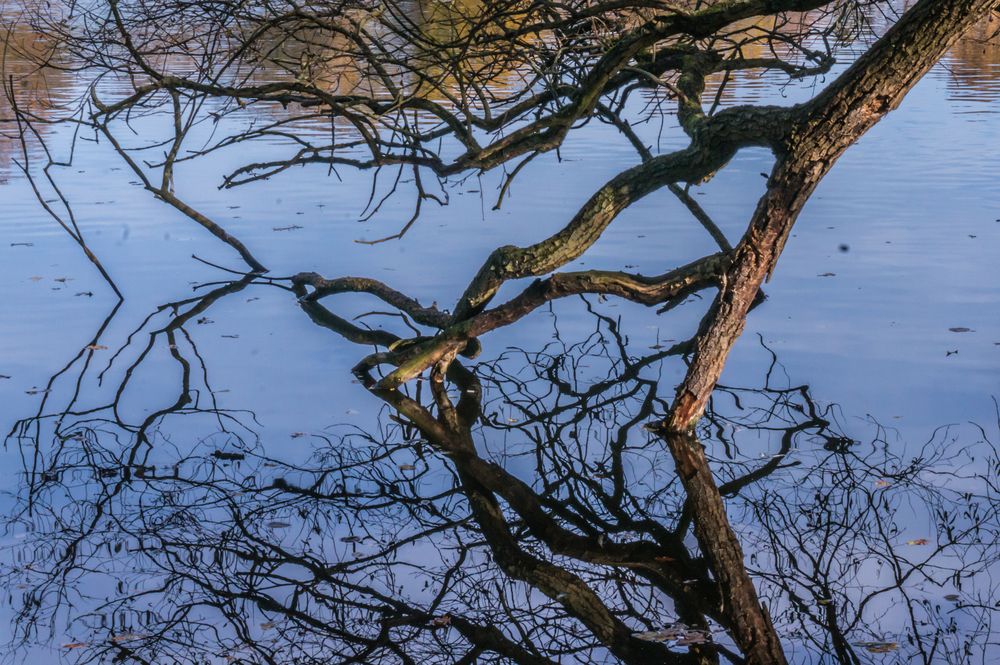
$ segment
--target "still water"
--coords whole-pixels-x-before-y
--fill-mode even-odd
[[[352,377],[351,369],[367,351],[312,321],[286,289],[233,276],[193,258],[240,269],[231,251],[143,190],[105,142],[77,141],[72,166],[55,169],[81,229],[126,296],[121,304],[39,202],[21,171],[22,149],[10,136],[0,141],[0,428],[9,435],[0,454],[0,508],[9,524],[0,536],[3,603],[0,636],[10,663],[121,657],[156,634],[155,662],[320,662],[338,649],[337,621],[369,625],[359,644],[376,643],[385,608],[439,622],[434,640],[410,652],[440,663],[462,611],[502,627],[514,616],[524,642],[569,639],[553,629],[565,617],[497,572],[480,542],[466,542],[453,467],[413,442],[414,435]],[[704,434],[723,483],[763,464],[768,479],[731,499],[731,518],[793,662],[834,662],[809,622],[834,605],[859,656],[872,662],[996,662],[997,553],[988,525],[996,526],[996,446],[1000,441],[1000,287],[995,275],[1000,241],[1000,45],[984,25],[954,48],[893,113],[846,153],[813,196],[724,373]],[[484,339],[484,354],[472,364],[483,384],[486,418],[477,434],[478,453],[545,497],[565,502],[564,520],[585,532],[622,519],[600,496],[625,494],[638,515],[672,524],[681,511],[668,454],[648,441],[641,425],[663,409],[685,367],[668,349],[693,335],[704,310],[695,303],[664,316],[635,304],[594,298],[562,301]],[[553,233],[605,180],[636,162],[634,151],[611,128],[593,123],[572,134],[558,155],[543,155],[526,166],[501,210],[492,210],[499,179],[488,174],[449,184],[449,205],[430,208],[403,240],[373,245],[355,243],[392,234],[410,217],[410,201],[393,198],[371,220],[363,220],[371,175],[300,168],[243,188],[220,191],[218,175],[248,160],[232,152],[178,167],[175,189],[245,242],[277,277],[304,271],[376,277],[425,303],[453,303],[494,247],[535,241]],[[662,190],[627,210],[573,268],[622,268],[651,275],[713,250],[712,241],[673,195]],[[739,238],[773,161],[767,151],[748,149],[693,195],[734,243]],[[87,91],[75,75],[21,70],[15,58],[7,63],[25,90],[65,103]],[[402,335],[407,330],[365,296],[335,296],[338,316]],[[677,619],[668,600],[650,591],[629,599],[634,628],[654,630]],[[806,86],[777,89],[763,76],[723,103],[801,101],[815,92]],[[608,653],[567,641],[561,662],[600,662]],[[45,128],[48,149],[62,155],[71,143],[71,127]],[[296,612],[278,612],[246,585],[281,602],[297,597]],[[685,138],[669,127],[658,139],[663,150]],[[592,583],[613,596],[621,581],[608,577]],[[911,576],[898,560],[932,562]],[[284,154],[277,140],[253,159]]]

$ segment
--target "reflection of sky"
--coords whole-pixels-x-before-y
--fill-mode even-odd
[[[1000,60],[994,47],[966,42],[919,84],[902,106],[842,158],[807,206],[767,291],[769,301],[754,311],[723,378],[728,384],[755,383],[760,369],[758,334],[777,352],[793,383],[810,383],[817,398],[841,403],[849,428],[868,413],[899,428],[901,445],[922,443],[941,423],[994,420],[991,396],[1000,394],[1000,301],[994,262],[1000,254],[1000,122]],[[371,175],[341,170],[342,182],[319,169],[296,169],[266,183],[233,191],[217,192],[218,173],[246,161],[245,151],[231,151],[208,163],[179,165],[177,190],[245,241],[277,275],[312,269],[329,276],[366,274],[403,288],[423,302],[454,303],[478,265],[497,245],[537,240],[561,227],[596,187],[637,160],[629,147],[606,127],[591,125],[568,140],[557,167],[554,154],[538,158],[523,170],[501,212],[492,212],[497,178],[469,179],[453,188],[448,208],[425,205],[425,216],[403,241],[368,247],[352,241],[392,234],[409,216],[408,200],[399,196],[372,222],[358,223]],[[210,366],[223,405],[257,412],[266,442],[280,448],[296,445],[292,432],[315,431],[335,422],[373,423],[377,402],[349,380],[349,370],[364,351],[311,324],[285,292],[253,287],[212,307],[207,324],[188,326]],[[0,193],[0,375],[0,426],[33,413],[39,398],[24,392],[42,384],[87,342],[112,306],[109,292],[54,223],[42,214],[24,181],[14,178]],[[192,254],[232,266],[235,258],[201,230],[143,192],[105,146],[84,143],[73,166],[58,173],[85,232],[129,297],[103,343],[113,347],[158,304],[188,296],[191,281],[217,279],[219,273],[189,260]],[[712,250],[710,240],[669,193],[659,192],[628,210],[574,267],[628,269],[653,274]],[[692,191],[733,241],[737,239],[760,192],[772,159],[762,150],[746,150],[707,185]],[[612,300],[602,306],[607,313],[625,316],[632,343],[640,350],[666,339],[683,339],[695,331],[701,313],[693,308],[658,317],[650,310]],[[136,391],[125,407],[135,418],[176,398],[177,367],[162,349],[134,381]],[[548,313],[540,312],[484,340],[489,355],[509,344],[532,345],[552,334]],[[21,459],[15,445],[4,453],[0,489],[14,488]],[[561,325],[590,325],[573,303],[560,303]],[[368,305],[337,296],[327,301],[359,314]],[[111,388],[85,384],[86,400],[95,403]],[[273,147],[258,146],[254,159],[286,153]],[[676,133],[666,133],[660,149],[683,145]],[[681,366],[664,369],[666,379],[680,378]],[[198,432],[179,429],[174,436],[197,438]],[[652,143],[656,127],[643,126]]]

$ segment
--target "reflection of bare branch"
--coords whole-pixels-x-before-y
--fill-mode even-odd
[[[219,424],[226,415],[215,403],[174,404],[136,428],[96,413],[62,416],[57,429],[17,430],[21,443],[36,446],[43,464],[23,489],[33,511],[20,514],[11,527],[31,529],[6,580],[31,590],[18,622],[21,638],[30,640],[59,615],[70,620],[66,640],[87,663],[116,656],[144,663],[167,657],[182,663],[223,656],[237,662],[328,662],[331,657],[372,662],[413,662],[430,657],[454,662],[743,662],[728,638],[736,631],[732,610],[720,601],[720,579],[704,556],[685,541],[687,496],[672,475],[670,455],[644,425],[670,407],[659,392],[658,366],[688,345],[633,356],[615,320],[595,314],[596,332],[577,341],[565,341],[565,330],[542,351],[515,349],[471,372],[453,361],[448,380],[435,369],[425,395],[374,389],[392,407],[378,431],[341,427],[314,435],[309,456],[268,454],[249,426],[240,434]],[[714,461],[739,528],[752,553],[748,563],[784,640],[818,654],[836,653],[839,663],[857,662],[858,644],[879,644],[897,622],[879,614],[884,598],[906,603],[921,617],[909,627],[935,658],[961,653],[961,646],[944,638],[954,629],[945,615],[923,614],[915,586],[920,579],[944,586],[957,575],[986,576],[997,559],[995,486],[974,497],[948,490],[946,477],[978,482],[984,476],[945,449],[941,434],[909,460],[894,457],[881,439],[865,445],[842,434],[830,408],[817,407],[807,387],[774,386],[772,356],[762,387],[721,387],[700,434],[726,442],[728,457]],[[898,529],[913,509],[947,515],[938,546],[909,557]],[[859,587],[851,567],[880,559],[895,572],[884,586]],[[172,445],[169,423],[188,418],[204,433],[194,445]],[[985,620],[989,591],[957,605],[960,615]],[[776,465],[743,448],[770,436],[782,461]],[[658,632],[682,636],[689,644],[672,646],[636,636]]]

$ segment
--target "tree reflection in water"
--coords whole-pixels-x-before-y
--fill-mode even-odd
[[[251,273],[150,314],[103,368],[90,367],[104,330],[46,388],[38,415],[16,425],[10,436],[25,452],[26,483],[12,528],[26,535],[6,576],[21,592],[18,634],[25,645],[68,624],[66,650],[84,660],[297,662],[736,662],[779,665],[787,660],[855,662],[866,652],[959,663],[992,640],[996,454],[986,429],[941,430],[919,451],[909,451],[882,426],[862,442],[805,388],[778,383],[774,358],[757,388],[718,386],[724,366],[807,201],[841,155],[891,111],[969,28],[989,18],[997,0],[922,0],[908,9],[848,67],[832,77],[835,53],[864,37],[880,2],[810,0],[642,2],[286,3],[143,2],[33,3],[27,20],[61,50],[52,64],[80,76],[82,93],[55,123],[101,137],[145,190],[237,252]],[[257,253],[175,190],[174,171],[233,148],[246,158],[220,179],[225,188],[260,182],[298,166],[397,172],[392,186],[372,188],[368,211],[377,211],[407,176],[416,211],[390,239],[404,236],[427,201],[446,202],[448,181],[490,171],[499,180],[498,207],[521,168],[594,119],[613,125],[636,161],[606,181],[548,237],[492,250],[448,312],[368,276],[269,278]],[[278,457],[259,437],[253,413],[222,410],[209,383],[209,366],[186,327],[216,302],[253,284],[289,290],[312,321],[367,349],[354,370],[359,384],[384,402],[384,417],[374,429],[336,428],[312,440],[312,454]],[[592,311],[596,333],[580,341],[575,325],[544,348],[526,347],[471,365],[488,334],[581,297],[619,299],[668,311],[699,290],[713,293],[696,338],[638,356],[615,321]],[[712,236],[721,251],[659,266],[660,274],[565,268],[589,251],[620,214],[661,188],[674,192]],[[750,147],[765,148],[775,160],[741,238],[731,244],[688,194]],[[731,80],[768,73],[829,82],[799,105],[723,103]],[[182,374],[173,402],[133,422],[122,405],[141,369],[157,356],[170,358]],[[406,338],[344,319],[322,304],[328,295],[380,298],[409,329]],[[22,106],[11,82],[11,126],[27,161],[41,117]],[[119,385],[103,407],[79,406],[83,375]],[[664,153],[640,125],[672,115],[680,142]],[[25,174],[59,193],[49,168],[69,166],[49,153]],[[68,199],[57,196],[65,215],[48,208],[87,252]],[[280,137],[293,154],[259,162],[254,148]],[[662,385],[661,368],[666,359],[687,363],[680,385]],[[66,404],[50,406],[50,387],[73,384]],[[524,278],[538,278],[508,300],[504,291]],[[905,525],[936,524],[935,533],[913,534]]]
[[[93,366],[87,348],[53,380],[73,383],[94,372],[118,381],[113,400],[99,409],[77,409],[77,395],[18,424],[11,435],[25,453],[26,478],[11,529],[23,535],[4,574],[21,647],[55,636],[80,662],[629,662],[743,662],[716,577],[691,534],[692,515],[669,450],[648,426],[664,416],[674,386],[662,377],[665,363],[690,351],[693,341],[637,353],[616,321],[580,299],[594,325],[563,330],[553,314],[554,338],[540,348],[511,348],[495,359],[468,367],[452,362],[447,372],[390,392],[361,377],[387,403],[378,429],[337,426],[308,437],[309,453],[279,456],[259,439],[253,413],[219,409],[208,381],[211,372],[184,326],[252,281],[247,278],[153,312],[128,341],[152,332],[131,363],[122,349],[106,367]],[[762,345],[766,362],[758,386],[719,386],[699,429],[753,579],[792,661],[856,663],[880,651],[923,662],[964,662],[992,639],[991,622],[998,596],[989,579],[998,558],[995,432],[974,426],[942,428],[918,449],[905,451],[891,429],[869,420],[866,440],[852,439],[836,406],[815,399],[808,386],[788,386],[777,358]],[[118,410],[142,364],[165,349],[182,370],[176,401],[133,424]],[[365,344],[377,333],[355,326],[306,301],[313,319]],[[176,432],[199,432],[198,445],[175,443]],[[937,525],[936,532],[913,534],[917,524]]]

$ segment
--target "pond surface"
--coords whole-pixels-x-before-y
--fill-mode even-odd
[[[564,617],[498,573],[481,543],[465,541],[454,470],[445,457],[426,450],[350,372],[371,346],[356,345],[310,319],[288,289],[260,280],[238,281],[217,266],[242,269],[232,251],[143,190],[106,141],[77,140],[71,166],[54,169],[77,223],[125,295],[121,303],[37,199],[21,169],[22,149],[9,131],[0,145],[0,426],[8,437],[0,454],[0,509],[9,521],[0,538],[4,596],[0,634],[13,662],[98,661],[96,635],[104,630],[106,663],[128,645],[162,633],[158,662],[289,662],[323,662],[339,638],[328,617],[354,612],[374,627],[385,605],[430,606],[426,620],[441,622],[424,655],[451,643],[462,602],[498,625],[523,611],[527,641],[569,639],[546,628]],[[847,626],[850,642],[871,662],[932,662],[947,650],[988,664],[1000,656],[994,625],[998,565],[989,528],[951,540],[947,530],[997,522],[995,496],[1000,386],[1000,47],[986,28],[962,41],[891,114],[845,154],[811,199],[726,368],[706,425],[706,441],[723,483],[775,458],[764,482],[732,498],[730,515],[794,662],[830,662],[802,616],[836,603],[863,618]],[[681,510],[669,455],[641,427],[670,400],[686,366],[669,347],[694,335],[705,309],[696,300],[666,315],[622,300],[567,299],[483,338],[484,354],[468,365],[482,381],[485,419],[474,437],[480,455],[535,491],[566,506],[561,518],[585,531],[620,519],[595,490],[630,494],[637,513],[670,523]],[[595,189],[638,158],[613,128],[595,123],[573,133],[561,150],[528,163],[501,209],[493,210],[499,180],[494,173],[449,184],[447,207],[431,205],[403,239],[374,245],[355,243],[392,234],[410,218],[413,201],[397,196],[363,222],[372,175],[302,167],[242,188],[218,190],[220,174],[248,159],[231,151],[177,167],[176,190],[252,248],[276,277],[302,272],[376,277],[425,303],[453,304],[493,248],[538,240],[558,230]],[[629,208],[573,267],[661,272],[714,249],[712,240],[678,199],[664,189]],[[733,243],[739,239],[774,160],[765,150],[746,149],[712,181],[690,192]],[[356,324],[406,334],[406,327],[366,296],[339,295],[334,312]],[[72,74],[26,73],[10,63],[28,87],[63,103],[86,94],[86,84]],[[812,96],[807,85],[777,90],[764,76],[724,102],[792,103]],[[325,580],[301,595],[296,615],[277,612],[260,598],[238,592],[237,570],[284,603],[310,575]],[[675,620],[670,602],[651,593],[633,598],[636,629],[655,630]],[[45,127],[47,148],[63,156],[73,140],[71,126]],[[902,581],[890,552],[909,561],[937,556],[929,569]],[[599,662],[607,653],[576,648],[567,641],[561,662]],[[686,144],[680,131],[645,127],[662,148]],[[337,584],[317,573],[316,566],[348,561]],[[288,147],[277,141],[258,145],[261,162]],[[814,528],[822,511],[843,533]],[[58,561],[73,549],[78,560],[60,573]],[[163,122],[154,116],[137,121],[140,130]],[[595,580],[613,595],[618,579]],[[449,589],[432,602],[452,566]],[[56,192],[43,183],[41,198],[53,202]],[[524,283],[505,286],[501,296],[515,295]]]

